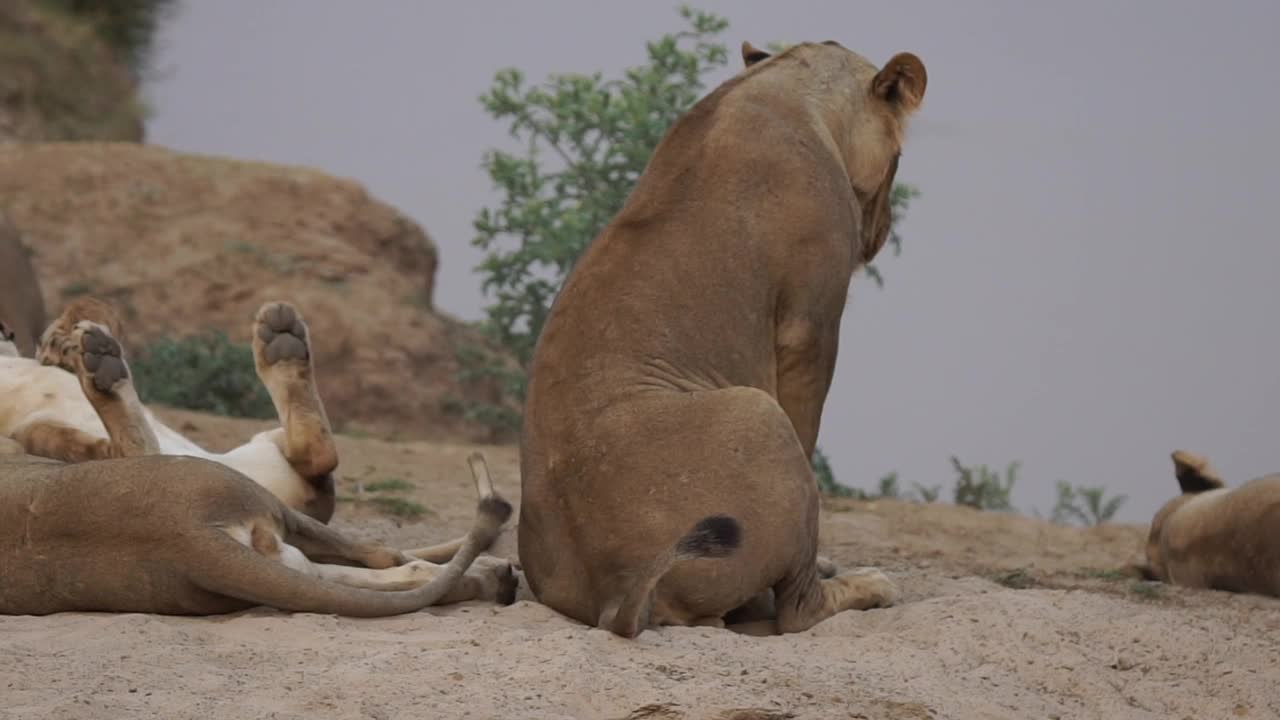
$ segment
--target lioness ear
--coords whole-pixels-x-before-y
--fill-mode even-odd
[[[1183,494],[1193,494],[1225,487],[1225,484],[1215,471],[1210,468],[1206,459],[1181,450],[1172,453],[1172,458],[1175,465],[1175,474]]]
[[[771,57],[770,53],[759,49],[754,46],[748,41],[744,41],[741,48],[741,52],[745,67],[750,67],[759,62]]]
[[[911,53],[898,53],[875,76],[871,85],[872,92],[879,98],[897,106],[906,113],[914,112],[920,105],[924,96],[927,83],[927,75],[924,64],[917,56]]]

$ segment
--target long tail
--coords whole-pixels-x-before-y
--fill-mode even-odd
[[[438,575],[425,585],[405,591],[381,591],[353,587],[304,575],[260,554],[217,529],[209,529],[222,547],[204,557],[199,568],[192,571],[191,580],[208,591],[288,611],[333,614],[357,617],[378,617],[413,612],[434,604],[450,592],[483,549],[491,545],[512,513],[512,506],[494,491],[482,461],[471,461],[480,497],[473,525],[457,552]]]
[[[599,626],[624,637],[633,638],[647,625],[655,588],[664,576],[679,562],[702,558],[718,558],[728,556],[741,545],[741,527],[735,519],[726,515],[713,515],[702,519],[672,547],[657,558],[644,575],[639,578],[616,607],[607,609],[600,618]]]

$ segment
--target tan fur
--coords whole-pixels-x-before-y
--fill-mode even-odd
[[[539,600],[574,618],[631,637],[650,624],[721,625],[726,614],[744,605],[774,607],[782,632],[800,631],[839,611],[888,605],[897,593],[885,575],[871,568],[822,579],[817,556],[818,495],[809,462],[835,361],[838,330],[852,273],[881,248],[888,233],[889,199],[907,116],[921,103],[926,80],[923,64],[911,54],[898,55],[883,69],[835,44],[804,43],[774,57],[745,44],[744,70],[694,106],[664,137],[624,207],[578,261],[551,309],[533,357],[522,441],[522,503],[518,549],[526,578]],[[777,602],[758,602],[771,592]]]
[[[71,463],[150,454],[187,455],[217,461],[252,478],[289,507],[327,523],[336,507],[332,474],[338,462],[330,425],[314,383],[309,331],[300,313],[288,303],[266,303],[258,310],[252,327],[255,368],[274,402],[282,427],[257,434],[246,443],[226,453],[211,453],[164,424],[139,402],[118,337],[124,328],[112,306],[85,296],[72,301],[42,335],[38,361],[0,357],[0,436],[11,436],[30,454]],[[96,335],[118,360],[122,375],[112,380],[108,389],[95,388],[95,373],[85,367],[85,334]],[[443,544],[408,551],[409,556],[433,563],[447,563],[464,544],[464,537]],[[487,574],[478,581],[469,575],[462,588],[490,587]]]
[[[514,596],[515,583],[510,566],[497,560],[481,564],[471,573],[473,560],[495,539],[512,508],[476,477],[479,499],[474,525],[459,550],[444,568],[414,560],[398,550],[374,543],[355,543],[331,528],[289,508],[252,480],[224,465],[203,459],[155,455],[69,464],[17,453],[18,446],[4,439],[0,449],[0,613],[40,615],[68,611],[141,612],[196,615],[220,614],[262,604],[289,611],[372,617],[412,612],[432,604],[473,598],[483,594]],[[324,563],[326,558],[364,566]]]
[[[332,474],[338,461],[329,423],[315,387],[312,353],[306,325],[297,309],[285,303],[266,303],[258,310],[251,328],[256,368],[274,403],[283,426],[254,435],[248,442],[223,454],[210,452],[166,425],[140,404],[128,376],[114,389],[124,397],[120,407],[130,415],[126,425],[132,437],[150,433],[156,448],[144,452],[201,457],[225,464],[263,485],[287,505],[326,523],[332,515],[335,503]],[[121,457],[137,453],[122,449],[117,439],[110,438],[95,403],[96,394],[80,365],[83,352],[77,328],[97,327],[117,342],[123,327],[112,307],[93,298],[83,297],[71,302],[43,334],[37,360],[0,357],[0,434],[19,440],[29,454],[70,462]]]
[[[30,357],[35,350],[38,335],[45,326],[45,308],[40,285],[17,228],[0,215],[0,322],[8,332],[0,333],[0,357],[20,355]]]
[[[1139,569],[1148,578],[1179,585],[1280,597],[1280,474],[1269,475],[1228,490],[1204,457],[1177,450],[1172,457],[1182,494],[1166,503],[1155,515],[1151,525],[1145,551],[1146,564]]]

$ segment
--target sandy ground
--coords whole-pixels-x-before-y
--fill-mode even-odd
[[[258,610],[208,619],[94,614],[0,618],[0,718],[373,718],[599,718],[611,720],[830,718],[1280,718],[1280,601],[1142,584],[1114,572],[1140,547],[1145,528],[1125,525],[1078,531],[1027,518],[936,505],[838,500],[827,502],[822,525],[823,551],[845,566],[879,564],[903,587],[905,598],[896,608],[840,615],[800,635],[758,638],[725,630],[666,628],[626,641],[566,619],[522,596],[508,608],[473,602],[390,619],[362,620]],[[471,514],[471,489],[464,459],[474,446],[397,443],[341,437],[341,504],[335,525],[409,547],[462,533]],[[257,425],[184,413],[168,413],[200,440],[219,448],[246,436]],[[519,497],[515,448],[484,449],[500,489],[514,500]],[[510,532],[494,549],[497,554],[515,553]]]

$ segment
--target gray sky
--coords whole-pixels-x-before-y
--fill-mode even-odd
[[[731,19],[726,43],[834,39],[880,63],[903,49],[920,54],[931,75],[925,103],[910,133],[898,178],[923,190],[903,225],[904,255],[882,260],[886,290],[860,277],[845,315],[840,358],[820,437],[842,482],[869,487],[893,469],[904,483],[951,486],[950,455],[999,467],[1017,458],[1024,464],[1013,502],[1022,510],[1051,508],[1055,479],[1107,487],[1131,495],[1121,518],[1142,521],[1176,490],[1168,453],[1178,447],[1208,454],[1231,484],[1279,469],[1280,397],[1280,246],[1271,227],[1280,192],[1280,97],[1274,72],[1280,65],[1280,4],[1265,2],[1101,1],[1031,2],[707,2],[698,5]],[[644,42],[681,26],[673,4],[575,1],[440,3],[410,0],[186,0],[186,7],[164,33],[149,96],[155,110],[148,139],[174,149],[304,165],[355,179],[423,224],[442,250],[436,305],[463,318],[478,319],[483,305],[470,224],[477,209],[496,199],[479,163],[485,147],[507,143],[503,127],[488,119],[477,101],[498,69],[517,65],[533,80],[561,71],[615,73],[644,59]]]

